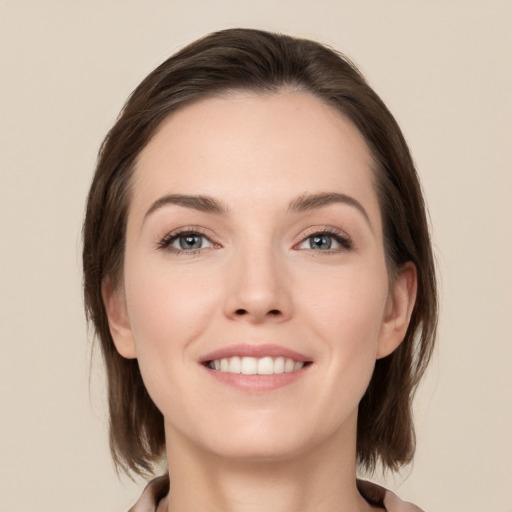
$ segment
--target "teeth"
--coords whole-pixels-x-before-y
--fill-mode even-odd
[[[228,372],[229,370],[229,360],[226,358],[224,358],[220,360],[220,371],[224,372]]]
[[[228,362],[228,370],[226,370],[230,373],[241,373],[241,359],[238,357],[232,357],[227,360]]]
[[[299,370],[304,367],[304,363],[295,361],[289,358],[279,357],[274,358],[269,356],[260,358],[248,357],[241,357],[236,356],[228,358],[223,358],[219,360],[214,360],[209,363],[209,367],[217,371],[239,374],[252,375],[266,375],[286,373]]]
[[[241,373],[246,375],[250,375],[257,374],[258,361],[256,358],[248,357],[243,357],[241,360]]]
[[[275,365],[271,357],[265,357],[258,360],[257,361],[257,373],[261,375],[266,375],[273,374],[275,370]]]
[[[286,372],[290,372],[294,370],[294,361],[291,359],[286,359],[284,366],[284,371]]]
[[[283,357],[279,357],[274,360],[274,373],[284,373],[286,369],[285,358]],[[286,360],[291,362],[289,363],[294,363],[292,359],[288,359]],[[291,368],[291,364],[289,365]],[[302,362],[301,365],[303,365]]]

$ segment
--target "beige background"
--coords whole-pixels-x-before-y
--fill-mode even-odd
[[[442,316],[438,352],[417,404],[418,448],[415,466],[385,483],[429,511],[512,511],[512,331],[512,258],[511,99],[512,1],[502,0],[428,1],[386,0],[133,1],[0,0],[0,291],[1,348],[0,357],[0,510],[6,512],[53,511],[126,511],[139,493],[143,482],[118,481],[109,460],[100,365],[93,366],[91,395],[88,380],[89,345],[82,313],[80,263],[80,233],[83,207],[99,144],[130,91],[155,66],[181,46],[210,31],[233,26],[259,27],[317,39],[345,52],[355,60],[399,120],[417,160],[430,208],[442,281]]]

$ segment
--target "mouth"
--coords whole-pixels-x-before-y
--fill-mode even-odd
[[[308,373],[308,367],[314,364],[310,357],[285,347],[272,344],[239,344],[225,347],[205,355],[198,361],[208,373],[218,381],[240,390],[258,394],[277,389],[297,381]]]
[[[297,361],[292,358],[279,356],[279,357],[266,356],[262,357],[251,357],[247,356],[243,357],[235,356],[209,360],[202,363],[209,368],[215,371],[225,373],[249,375],[271,375],[295,372],[312,363],[306,361]]]

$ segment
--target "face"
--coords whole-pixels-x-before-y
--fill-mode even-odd
[[[244,92],[200,101],[171,115],[139,156],[133,178],[127,227],[123,289],[103,291],[114,341],[121,355],[137,359],[148,391],[165,418],[167,443],[193,447],[230,458],[288,457],[327,446],[355,447],[357,408],[369,382],[376,359],[390,353],[403,338],[414,299],[414,268],[405,268],[390,286],[385,261],[380,211],[375,191],[372,157],[360,133],[348,120],[313,96],[303,93],[286,93],[264,96]]]

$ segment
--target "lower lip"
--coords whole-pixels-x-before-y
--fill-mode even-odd
[[[214,378],[218,381],[222,383],[246,392],[259,393],[272,391],[293,383],[305,375],[311,365],[308,365],[299,370],[279,374],[263,375],[252,375],[238,374],[213,370],[204,366],[205,370]]]

